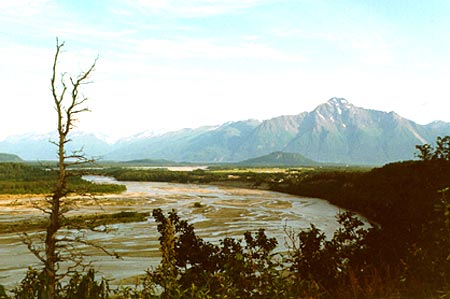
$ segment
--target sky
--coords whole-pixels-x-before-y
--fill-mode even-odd
[[[117,138],[145,131],[167,131],[248,119],[263,120],[282,115],[292,115],[311,110],[333,97],[343,97],[356,106],[397,113],[420,124],[425,124],[435,120],[450,122],[450,0],[147,0],[0,0],[0,140],[8,136],[33,132],[42,133],[55,130],[56,116],[50,89],[51,69],[56,47],[56,38],[65,43],[56,72],[76,76],[98,59],[90,84],[83,86],[82,92],[88,99],[89,112],[80,116],[77,129]]]

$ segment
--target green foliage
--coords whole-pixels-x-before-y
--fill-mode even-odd
[[[369,245],[366,241],[366,236],[372,232],[370,230],[363,228],[363,222],[350,212],[345,212],[337,215],[340,226],[331,240],[327,240],[323,232],[322,232],[313,225],[307,230],[299,232],[296,236],[291,233],[290,238],[291,242],[288,260],[290,273],[294,276],[297,281],[307,282],[308,285],[315,285],[317,290],[330,292],[337,289],[339,285],[344,284],[349,280],[350,269],[359,275],[366,272],[374,262],[371,256],[367,255]]]
[[[230,177],[234,178],[232,183],[236,183],[248,187],[255,187],[263,185],[269,185],[282,179],[286,175],[282,173],[265,173],[255,172],[248,170],[243,171],[239,170],[221,171],[207,171],[203,170],[187,171],[170,171],[166,169],[136,169],[114,168],[101,171],[97,174],[109,175],[114,177],[120,181],[145,181],[162,182],[185,183],[210,184],[230,184]]]
[[[450,136],[447,136],[443,137],[437,137],[436,143],[436,147],[434,155],[435,160],[436,159],[441,159],[450,160]]]
[[[54,190],[57,179],[57,173],[51,168],[47,168],[32,166],[21,163],[0,163],[0,194],[49,194]],[[83,180],[80,175],[73,175],[68,180],[68,187],[71,192],[80,194],[87,193],[97,194],[108,193],[117,193],[125,191],[125,186],[116,184],[96,184]]]
[[[77,272],[72,276],[69,282],[62,290],[62,295],[59,296],[66,299],[77,299],[81,298],[92,299],[105,299],[109,298],[109,294],[110,292],[108,283],[103,279],[98,282],[95,278],[95,271],[91,268],[87,273],[83,275]]]
[[[321,164],[308,158],[300,154],[296,153],[274,152],[267,155],[262,156],[242,161],[236,164],[241,165],[266,166],[264,167],[273,166],[312,166],[312,165],[316,166]]]
[[[437,190],[446,190],[450,185],[450,161],[443,159],[433,159],[425,161],[411,161],[389,164],[371,171],[358,173],[338,172],[311,173],[307,176],[292,176],[277,186],[277,190],[305,196],[324,198],[335,204],[363,214],[378,228],[364,237],[366,249],[363,255],[356,259],[370,268],[362,268],[364,272],[390,277],[391,286],[411,296],[415,293],[423,295],[422,291],[443,289],[450,279],[450,265],[447,259],[450,252],[448,240],[450,233],[447,229],[446,218],[448,213],[445,192],[437,193]],[[356,271],[353,265],[348,273]],[[372,261],[365,256],[372,256]],[[319,264],[314,271],[321,268]]]
[[[435,149],[429,144],[424,144],[422,145],[416,145],[416,149],[420,152],[416,153],[416,157],[420,158],[419,159],[427,161],[433,159],[434,154],[433,150]]]
[[[199,202],[195,202],[193,205],[194,208],[201,208],[204,206]]]
[[[450,204],[443,189],[440,199],[436,203],[436,213],[442,217],[424,226],[432,244],[428,247],[410,247],[410,254],[404,256],[403,267],[391,268],[395,265],[381,259],[378,251],[383,250],[383,236],[378,228],[366,229],[362,221],[351,212],[346,212],[336,215],[340,226],[331,239],[327,239],[324,233],[314,226],[304,231],[287,233],[287,252],[274,253],[278,241],[268,237],[263,229],[253,233],[246,232],[243,239],[225,238],[217,244],[210,243],[197,236],[193,226],[180,218],[175,211],[169,212],[167,217],[159,208],[153,211],[160,237],[162,259],[159,266],[147,272],[147,276],[133,288],[127,287],[110,292],[108,285],[105,281],[95,279],[93,269],[83,276],[76,272],[67,285],[58,287],[58,298],[121,298],[125,299],[170,298],[325,298],[427,298],[443,298],[450,293],[445,282],[449,279],[450,229]],[[23,282],[14,292],[15,298],[45,298],[45,275],[31,268]]]
[[[340,226],[331,239],[327,239],[324,233],[313,225],[305,231],[288,233],[288,252],[276,253],[277,240],[268,237],[263,230],[245,233],[243,239],[225,238],[215,245],[197,236],[192,225],[183,220],[173,211],[166,216],[159,208],[153,212],[160,238],[162,260],[159,266],[147,272],[146,278],[134,288],[123,288],[114,292],[113,298],[316,298],[450,298],[450,202],[448,194],[450,183],[450,159],[446,158],[449,153],[450,137],[437,139],[436,150],[430,146],[419,147],[423,160],[389,164],[369,171],[345,171],[336,169],[306,170],[294,170],[284,173],[262,173],[223,171],[172,172],[160,169],[150,170],[110,169],[104,172],[124,180],[145,180],[199,183],[225,183],[230,181],[244,183],[248,186],[265,186],[274,190],[307,196],[324,198],[335,204],[365,215],[373,222],[373,228],[368,230],[354,214],[347,212],[337,215]],[[31,296],[18,298],[32,298],[46,291],[38,286],[45,284],[36,271],[22,282],[23,294]],[[95,296],[108,295],[103,285]],[[73,284],[75,289],[82,285],[79,278]]]
[[[56,298],[65,299],[78,299],[82,298],[87,299],[105,299],[109,298],[110,291],[108,283],[103,278],[99,281],[95,279],[95,270],[91,269],[87,273],[83,274],[75,272],[65,286],[57,285],[57,291]],[[44,299],[48,298],[48,282],[46,278],[45,272],[30,268],[26,274],[25,278],[21,282],[19,286],[13,290],[13,295],[12,299]]]
[[[341,227],[330,241],[326,239],[324,233],[313,226],[308,230],[290,235],[289,251],[285,254],[273,252],[277,245],[276,239],[267,237],[263,228],[254,233],[246,232],[243,239],[225,238],[215,245],[205,241],[196,235],[192,226],[182,219],[173,211],[166,217],[159,208],[152,213],[157,221],[163,258],[161,263],[156,269],[148,272],[149,281],[154,284],[153,289],[163,288],[159,298],[297,298],[311,296],[327,298],[336,291],[341,284],[349,280],[349,268],[360,274],[368,269],[368,261],[363,258],[368,246],[365,242],[365,236],[370,232],[362,227],[363,223],[353,214],[348,212],[338,216]]]
[[[167,217],[158,209],[152,212],[158,224],[158,230],[161,235],[160,240],[163,257],[160,267],[148,272],[150,279],[155,285],[164,288],[160,298],[266,298],[270,294],[274,295],[278,292],[276,282],[281,282],[281,272],[275,269],[281,264],[274,260],[273,251],[277,244],[276,240],[265,235],[264,230],[260,230],[255,234],[245,233],[245,240],[237,240],[230,238],[226,238],[217,245],[204,241],[195,234],[193,226],[180,219],[173,210]]]
[[[42,168],[30,166],[23,163],[0,163],[0,181],[36,181],[41,178],[43,179],[52,178],[56,177],[51,172],[47,171]]]
[[[439,191],[434,207],[433,219],[422,225],[422,232],[417,241],[410,246],[409,251],[408,259],[406,260],[407,266],[405,273],[405,277],[412,278],[418,280],[423,284],[431,285],[436,288],[440,288],[444,285],[448,285],[450,277],[450,200],[448,197],[448,187]]]
[[[145,289],[147,298],[395,298],[442,298],[450,292],[444,281],[449,278],[449,265],[445,263],[450,247],[442,247],[444,241],[438,244],[445,254],[440,258],[424,247],[420,253],[420,259],[413,260],[414,255],[404,255],[403,267],[390,268],[395,265],[381,259],[377,251],[384,247],[379,245],[384,239],[379,228],[366,229],[362,221],[351,212],[345,212],[337,215],[340,226],[331,239],[327,239],[322,231],[311,225],[309,230],[288,233],[288,253],[273,253],[278,243],[275,239],[267,237],[263,229],[255,233],[246,232],[243,239],[226,238],[218,244],[212,244],[203,240],[196,235],[192,226],[182,219],[172,210],[167,217],[159,210],[154,210],[154,216],[157,222],[163,258],[160,266],[148,273]],[[450,204],[443,198],[445,205],[438,209],[444,216],[450,209]],[[439,271],[430,270],[430,261],[435,265],[442,264]],[[428,280],[419,281],[425,273],[430,276]],[[442,219],[443,223],[450,223],[447,216]],[[440,275],[443,280],[437,281],[435,275]],[[433,225],[443,225],[432,222]],[[423,257],[433,258],[427,260]]]
[[[0,153],[0,162],[23,162],[23,161],[19,156],[12,154]]]
[[[342,223],[346,229],[341,232],[339,239],[351,238],[365,249],[350,251],[359,247],[345,247],[343,241],[334,238],[333,244],[326,240],[323,233],[313,228],[296,236],[302,238],[304,244],[309,244],[310,253],[300,251],[305,258],[296,262],[303,266],[295,268],[299,278],[310,287],[319,290],[336,289],[354,282],[354,292],[367,295],[386,292],[404,292],[410,296],[415,293],[424,295],[424,290],[444,290],[444,286],[450,279],[448,259],[450,251],[445,243],[449,234],[444,229],[446,225],[443,217],[445,209],[437,190],[443,190],[450,186],[450,161],[443,159],[431,159],[424,161],[410,161],[389,164],[369,171],[362,171],[358,169],[342,169],[294,170],[284,173],[260,173],[224,171],[206,171],[194,173],[173,173],[161,171],[151,173],[163,180],[168,179],[177,180],[179,176],[186,182],[244,183],[248,186],[263,185],[273,190],[304,196],[323,198],[337,205],[365,215],[373,224],[375,228],[369,233],[360,235],[350,229],[356,223],[346,222]],[[137,174],[148,175],[147,171],[129,172],[130,177]],[[336,269],[340,269],[346,275],[337,275]],[[440,147],[444,148],[447,141],[443,138]],[[363,236],[364,241],[359,240],[357,236]],[[368,288],[375,291],[364,293]]]
[[[450,160],[450,136],[441,137],[439,136],[436,140],[436,147],[434,148],[430,144],[416,145],[416,149],[420,152],[415,155],[420,159],[425,161],[432,160]]]
[[[3,285],[0,284],[0,299],[7,299],[8,297],[6,293],[6,291]]]
[[[48,282],[43,271],[39,271],[36,269],[30,268],[27,272],[25,278],[21,282],[19,286],[13,290],[14,295],[13,298],[16,299],[43,299],[48,298],[48,287],[47,289]]]

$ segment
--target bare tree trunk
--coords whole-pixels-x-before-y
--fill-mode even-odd
[[[61,226],[60,223],[60,212],[61,198],[63,198],[65,191],[66,178],[65,161],[65,152],[64,148],[65,140],[65,135],[63,134],[60,126],[61,122],[61,115],[59,115],[58,118],[59,129],[58,127],[59,139],[59,144],[58,153],[59,159],[58,163],[59,167],[58,171],[59,171],[58,181],[51,200],[51,205],[49,219],[49,224],[47,228],[47,232],[45,242],[45,253],[46,259],[45,270],[48,281],[48,295],[50,299],[56,298],[56,285],[58,280],[56,276],[57,274],[57,269],[58,255],[56,246],[57,244],[57,233]]]
[[[105,230],[96,228],[95,223],[72,226],[65,217],[66,213],[74,208],[74,201],[66,196],[70,193],[76,194],[78,190],[71,190],[66,180],[72,175],[69,171],[71,166],[88,164],[96,161],[86,157],[82,150],[66,153],[65,145],[71,141],[69,134],[77,121],[77,115],[90,110],[85,105],[88,98],[80,93],[82,86],[90,83],[89,79],[96,65],[97,58],[87,71],[81,73],[75,77],[68,76],[64,73],[57,74],[57,67],[59,55],[64,45],[57,40],[51,79],[51,88],[55,109],[57,113],[57,129],[58,137],[56,141],[51,141],[57,148],[58,163],[57,168],[57,178],[51,195],[45,198],[45,203],[35,203],[34,207],[40,210],[47,215],[46,235],[39,239],[40,244],[36,246],[37,240],[24,232],[20,235],[22,241],[35,256],[44,266],[43,272],[45,280],[39,291],[45,293],[45,298],[54,299],[58,297],[58,286],[63,278],[75,274],[80,268],[85,269],[87,265],[83,258],[83,252],[76,247],[81,244],[91,246],[110,256],[119,257],[116,253],[109,251],[100,245],[85,239],[84,236],[76,236],[63,232],[61,228],[76,228],[82,230],[87,229],[99,232],[105,232]],[[63,263],[64,270],[59,269]]]
[[[57,272],[56,265],[57,261],[56,246],[56,240],[57,232],[59,229],[59,219],[58,215],[60,206],[58,201],[60,200],[53,196],[53,202],[54,202],[50,216],[50,222],[47,228],[47,232],[45,242],[46,258],[45,271],[48,281],[48,297],[51,299],[55,298],[56,294],[56,286],[57,282],[56,273]]]
[[[61,223],[64,213],[61,208],[64,199],[68,192],[66,184],[66,168],[69,162],[67,160],[73,159],[77,161],[71,163],[77,165],[79,161],[83,162],[90,161],[81,153],[66,155],[65,145],[69,142],[68,135],[74,125],[76,115],[82,112],[88,111],[87,107],[82,107],[87,98],[79,96],[79,87],[84,84],[87,84],[86,80],[94,69],[96,60],[86,72],[82,73],[75,79],[70,76],[71,94],[71,98],[66,102],[64,97],[68,88],[64,77],[65,73],[61,73],[59,95],[56,81],[57,75],[57,67],[58,59],[61,49],[65,45],[57,40],[56,51],[54,59],[51,83],[52,94],[57,114],[57,123],[58,141],[53,143],[58,146],[58,177],[55,188],[51,197],[48,201],[50,205],[49,212],[49,220],[46,232],[45,243],[45,257],[44,262],[45,266],[44,270],[48,281],[48,299],[55,299],[57,294],[56,288],[60,278],[58,276],[59,264],[62,260],[61,255],[61,246],[58,247],[58,232],[61,227]]]

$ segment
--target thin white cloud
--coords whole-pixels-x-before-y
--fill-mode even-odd
[[[394,62],[394,55],[389,44],[380,40],[378,41],[365,39],[367,40],[362,40],[353,42],[350,46],[359,53],[359,58],[362,63],[373,65],[388,65]]]
[[[338,50],[351,55],[355,57],[356,62],[371,65],[387,65],[393,63],[395,59],[394,49],[395,45],[388,41],[389,37],[385,32],[379,31],[373,31],[363,30],[360,28],[356,28],[352,31],[326,32],[307,31],[299,29],[284,29],[276,28],[270,31],[275,36],[285,39],[302,39],[306,41],[320,41],[327,42]]]
[[[449,91],[445,84],[450,78],[441,71],[448,68],[450,56],[431,59],[414,60],[407,39],[395,32],[395,27],[383,28],[383,22],[355,22],[352,18],[344,24],[330,20],[330,13],[324,12],[322,23],[312,18],[302,19],[301,13],[284,16],[271,15],[270,7],[258,6],[272,0],[114,0],[92,12],[92,18],[83,18],[83,3],[78,11],[69,9],[62,0],[0,0],[0,81],[2,85],[2,98],[7,100],[8,110],[0,111],[0,126],[10,133],[41,127],[53,128],[53,116],[49,80],[56,36],[68,43],[61,59],[60,70],[75,74],[89,66],[96,56],[100,56],[93,78],[94,84],[87,86],[86,93],[92,100],[89,105],[94,112],[83,117],[82,125],[91,131],[100,126],[106,131],[139,130],[172,126],[171,128],[189,127],[251,117],[264,118],[310,110],[332,96],[343,96],[360,106],[396,111],[415,120],[420,117],[449,119],[444,115],[448,108]],[[218,22],[230,13],[236,27],[217,35],[217,27],[209,28],[210,21]],[[417,99],[436,99],[427,112],[415,111]],[[248,23],[247,16],[269,16],[256,26]],[[204,20],[183,19],[212,16]],[[270,32],[264,28],[277,28]],[[252,8],[259,8],[255,15]],[[96,23],[95,14],[100,14]]]
[[[283,62],[302,62],[306,60],[301,54],[291,54],[264,44],[258,43],[252,43],[248,42],[231,45],[221,45],[216,43],[212,40],[206,39],[187,39],[177,40],[148,39],[144,40],[138,40],[134,42],[135,51],[143,55],[154,58],[179,59],[189,59],[193,58],[212,59],[250,59],[269,60]]]
[[[18,16],[22,17],[27,16],[32,16],[40,13],[46,9],[51,4],[52,0],[15,0],[13,1],[0,1],[0,10],[2,15],[14,16]]]
[[[163,12],[175,15],[189,18],[190,17],[194,17],[216,15],[226,14],[244,10],[268,1],[266,0],[191,0],[187,1],[183,0],[139,0],[137,8],[145,9],[154,12]]]

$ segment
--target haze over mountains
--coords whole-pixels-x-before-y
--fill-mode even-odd
[[[425,143],[433,144],[437,136],[450,135],[450,123],[438,121],[425,125],[420,125],[410,120],[403,118],[394,112],[386,112],[356,107],[343,98],[332,98],[312,111],[293,115],[285,115],[262,121],[254,120],[246,120],[226,123],[219,126],[208,126],[191,129],[185,129],[158,135],[138,135],[120,140],[113,144],[108,143],[102,138],[90,133],[74,133],[69,150],[84,148],[85,153],[94,156],[100,156],[106,160],[165,159],[174,161],[197,162],[236,162],[276,152],[298,153],[310,159],[321,162],[360,164],[382,164],[395,161],[413,159],[415,145]],[[40,160],[55,159],[56,147],[47,141],[52,138],[51,134],[40,136],[30,135],[10,137],[0,143],[0,152],[16,154],[27,160]]]
[[[0,153],[0,162],[21,162],[23,161],[19,156],[11,154]]]

